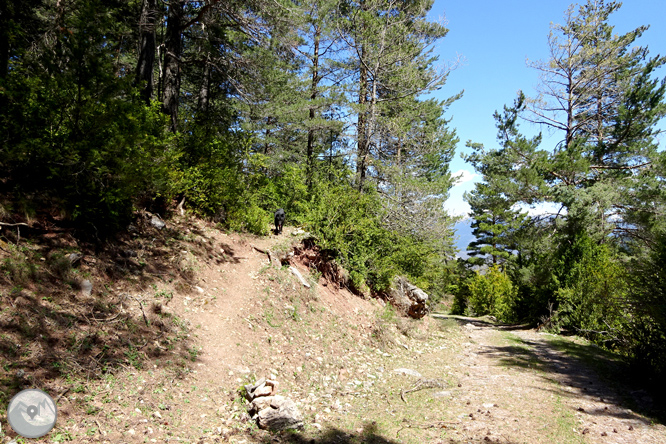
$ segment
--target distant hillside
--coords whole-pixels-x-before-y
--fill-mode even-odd
[[[472,219],[468,218],[459,222],[455,225],[456,235],[456,241],[455,245],[459,251],[457,257],[465,258],[469,257],[466,251],[469,243],[476,239],[472,233],[471,222],[472,224]]]

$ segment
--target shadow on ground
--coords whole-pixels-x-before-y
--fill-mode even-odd
[[[175,288],[180,292],[194,292],[192,278],[199,259],[213,264],[239,263],[239,257],[232,246],[219,242],[186,222],[180,226],[171,224],[163,229],[154,228],[146,217],[139,215],[128,231],[102,244],[89,244],[74,237],[71,231],[57,226],[36,225],[19,231],[3,230],[0,239],[0,403],[5,403],[16,393],[25,388],[37,386],[57,392],[63,389],[51,386],[57,378],[75,376],[93,379],[120,368],[143,368],[148,362],[157,361],[170,365],[177,373],[197,356],[187,333],[187,324],[170,312],[169,304],[174,293],[157,288]],[[85,291],[86,284],[92,286],[92,290]]]
[[[488,346],[480,353],[494,357],[502,365],[537,370],[548,380],[552,382],[553,392],[562,397],[585,397],[611,403],[622,408],[622,414],[606,409],[586,412],[595,415],[605,415],[645,422],[644,415],[665,424],[666,419],[664,398],[655,394],[655,387],[660,385],[634,372],[620,357],[607,352],[592,344],[581,344],[568,339],[554,336],[536,340],[528,340],[512,335],[508,339],[513,343],[502,346]],[[565,386],[576,388],[576,392],[564,390]],[[637,412],[642,416],[632,413],[629,409]]]
[[[264,444],[397,444],[403,442],[400,438],[393,439],[387,438],[381,435],[378,430],[375,422],[368,422],[363,427],[361,433],[350,433],[346,431],[335,428],[330,428],[314,438],[303,435],[297,432],[285,432],[268,436],[263,440]],[[473,444],[477,443],[492,444],[514,444],[511,442],[507,442],[504,438],[496,440],[487,436],[478,439],[468,438],[461,440],[446,438],[431,440],[428,441],[429,444]]]

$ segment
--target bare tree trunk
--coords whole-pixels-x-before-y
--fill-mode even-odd
[[[140,41],[140,47],[136,73],[136,84],[143,84],[141,95],[145,102],[149,103],[152,98],[154,85],[153,78],[153,72],[155,60],[156,46],[155,28],[157,15],[157,0],[143,0],[142,9],[139,23]]]
[[[163,107],[164,112],[171,116],[171,132],[177,132],[178,109],[178,104],[180,92],[180,85],[181,77],[180,68],[182,48],[182,36],[181,27],[184,15],[183,0],[171,0],[168,9],[168,14],[165,45],[164,70]]]
[[[312,101],[309,111],[309,118],[312,124],[316,116],[314,105],[314,101],[318,94],[319,70],[319,49],[321,34],[321,27],[317,26],[315,31],[313,57],[313,65],[311,89],[311,94],[310,98]],[[307,165],[306,178],[308,190],[312,190],[312,183],[314,167],[314,149],[315,129],[311,126],[308,131],[307,148]]]
[[[201,85],[199,93],[198,108],[200,113],[207,113],[209,107],[210,97],[210,79],[211,73],[210,54],[207,54],[204,62],[205,64],[202,77]]]
[[[358,187],[359,191],[362,191],[365,179],[369,148],[368,132],[367,129],[368,123],[365,115],[366,113],[365,106],[367,102],[368,76],[367,69],[364,63],[366,54],[365,46],[361,46],[361,60],[359,84],[359,97],[358,102],[360,106],[358,118],[357,133],[358,137],[357,144],[357,165]]]

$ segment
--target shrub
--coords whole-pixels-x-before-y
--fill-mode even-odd
[[[627,289],[626,275],[617,260],[613,258],[607,245],[598,245],[586,236],[579,236],[563,254],[559,273],[561,286],[555,293],[558,304],[557,324],[561,327],[576,332],[611,349],[619,345],[623,325],[622,302],[626,299]]]
[[[469,291],[469,308],[477,315],[491,315],[503,322],[511,322],[515,320],[514,311],[513,309],[517,292],[510,279],[497,265],[490,267],[484,275],[477,271],[467,282],[467,286]]]
[[[658,235],[652,252],[645,258],[635,262],[630,280],[628,314],[628,320],[626,324],[626,332],[628,343],[625,351],[634,361],[644,368],[649,368],[651,372],[661,377],[666,373],[666,232]]]

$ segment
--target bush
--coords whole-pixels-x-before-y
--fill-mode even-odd
[[[317,239],[322,249],[331,251],[334,257],[340,258],[342,264],[349,272],[352,285],[357,289],[363,289],[366,285],[376,292],[386,291],[397,274],[404,275],[417,284],[428,284],[430,268],[438,262],[435,247],[410,236],[400,235],[385,228],[382,223],[382,207],[379,196],[372,188],[361,192],[346,185],[333,186],[319,183],[316,187],[301,219],[308,229]]]
[[[496,264],[488,269],[484,275],[478,272],[466,282],[469,292],[469,308],[478,316],[488,315],[494,316],[499,320],[503,322],[512,322],[515,320],[514,305],[517,292],[510,279]]]
[[[626,324],[626,332],[628,343],[626,351],[633,361],[642,367],[650,369],[655,375],[663,377],[666,372],[666,232],[658,235],[654,248],[648,257],[638,261],[634,266],[630,281],[629,293],[628,320]]]
[[[607,245],[598,245],[586,236],[579,236],[564,253],[561,260],[559,276],[561,288],[555,292],[558,305],[557,323],[560,327],[574,331],[610,349],[615,349],[620,345],[623,326],[623,317],[622,301],[626,300],[627,292],[626,275],[617,260],[613,258]]]

